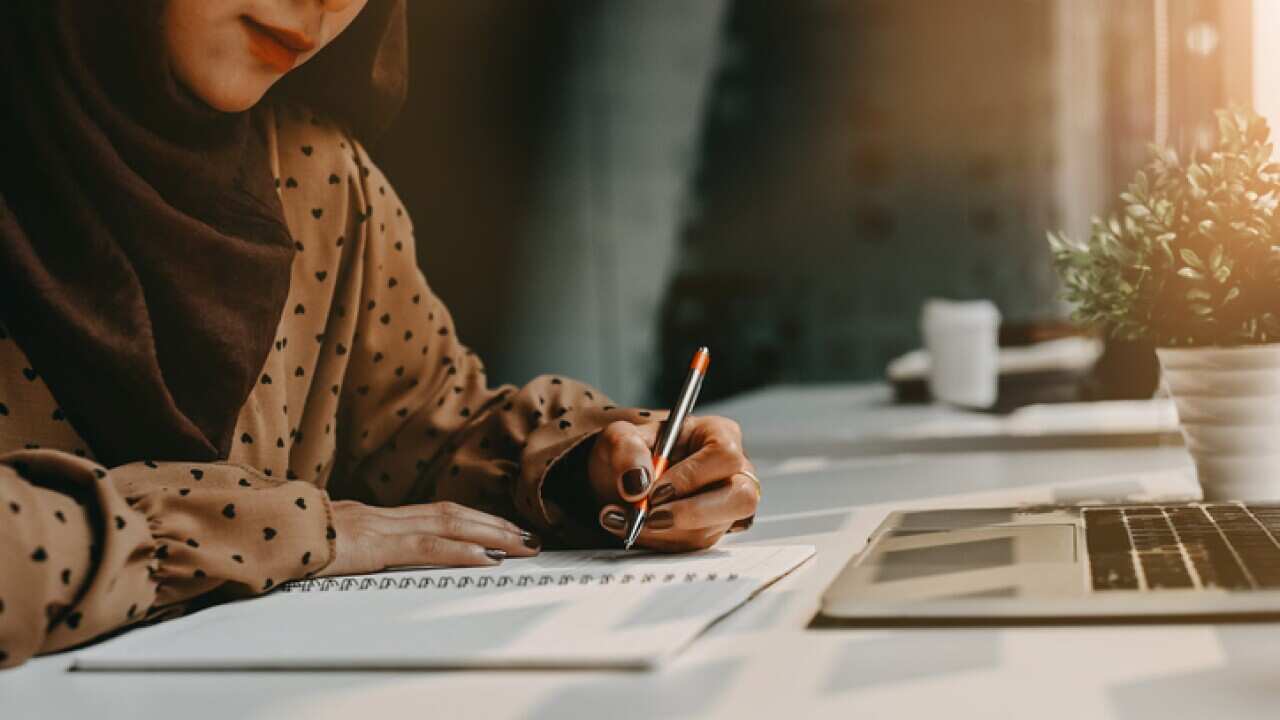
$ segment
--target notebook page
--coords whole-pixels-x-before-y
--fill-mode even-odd
[[[639,554],[619,551],[549,552],[534,558],[507,561],[497,568],[411,570],[298,584],[269,596],[211,608],[194,615],[131,632],[76,655],[76,669],[199,669],[536,667],[541,668],[648,668],[682,648],[709,625],[814,554],[812,546],[748,546],[719,548],[686,555]]]

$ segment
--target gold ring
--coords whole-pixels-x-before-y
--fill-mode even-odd
[[[737,474],[745,475],[754,482],[757,495],[757,502],[762,498],[762,485],[760,479],[752,472],[748,470],[740,470]]]

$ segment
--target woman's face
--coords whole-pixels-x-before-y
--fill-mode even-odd
[[[255,105],[273,84],[293,68],[307,61],[345,29],[366,4],[366,0],[168,0],[164,20],[166,46],[175,76],[186,88],[213,108],[227,112],[243,111]]]

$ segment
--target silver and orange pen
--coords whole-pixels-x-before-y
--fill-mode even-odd
[[[696,351],[690,364],[688,375],[667,420],[661,426],[653,454],[653,471],[651,487],[657,482],[669,465],[671,456],[685,420],[692,411],[706,375],[710,359],[709,349],[704,346]],[[625,548],[630,550],[642,529],[649,510],[648,495],[633,504],[634,510],[626,533]]]

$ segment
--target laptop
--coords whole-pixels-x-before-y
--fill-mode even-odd
[[[1228,616],[1243,619],[1280,619],[1280,504],[1211,503],[897,511],[889,516],[826,591],[815,626],[1086,621],[1163,621]]]

